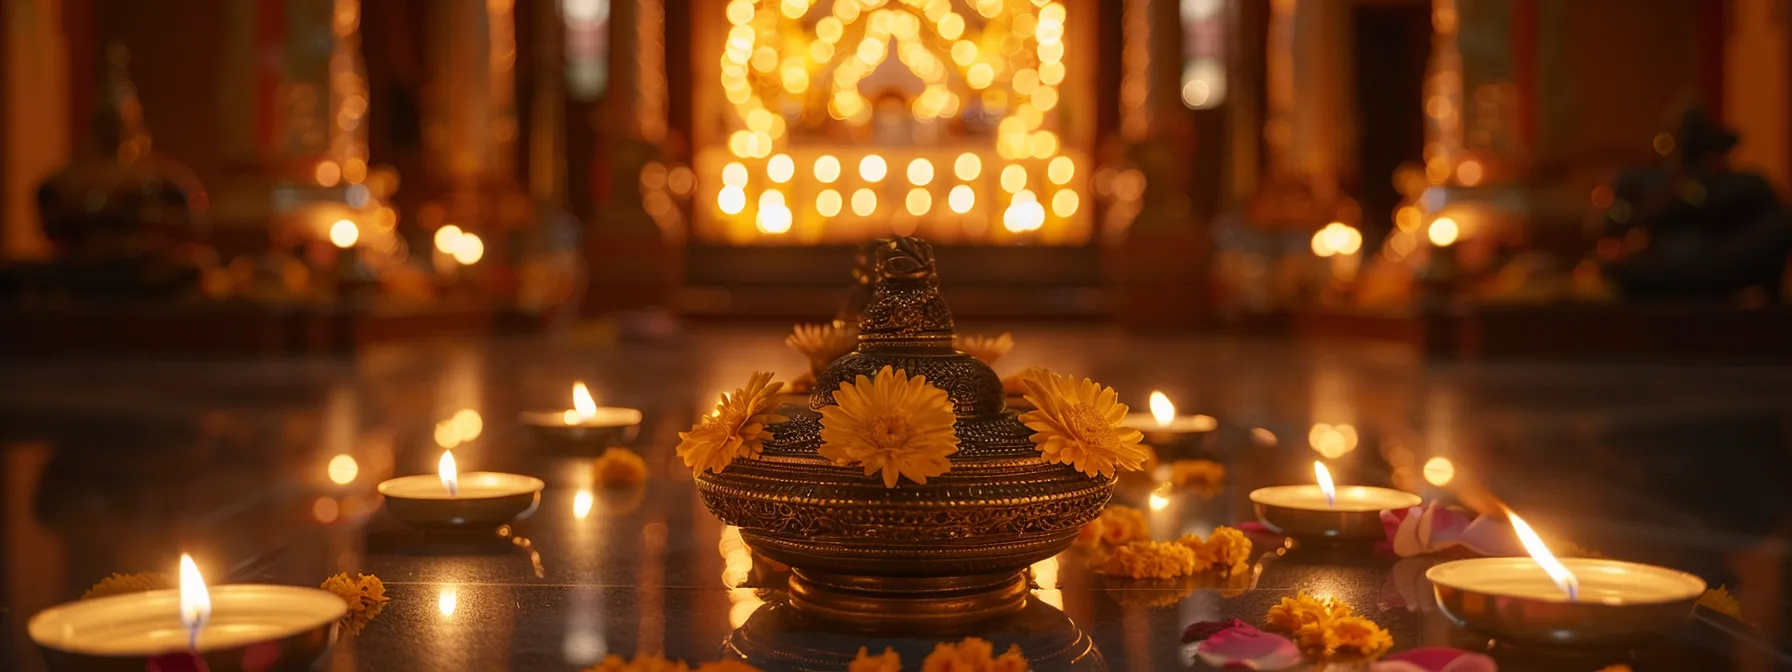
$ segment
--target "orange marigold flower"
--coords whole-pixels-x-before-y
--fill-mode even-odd
[[[1184,546],[1170,542],[1135,541],[1115,549],[1103,565],[1103,572],[1110,575],[1138,579],[1167,579],[1194,574],[1196,561],[1194,553]]]

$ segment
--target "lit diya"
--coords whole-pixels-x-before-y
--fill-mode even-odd
[[[451,450],[444,452],[438,463],[438,474],[399,477],[381,482],[376,489],[384,496],[386,509],[398,520],[409,525],[422,527],[499,526],[527,516],[538,506],[545,483],[539,479],[522,475],[493,472],[477,472],[459,473]]]
[[[1458,560],[1438,564],[1426,572],[1441,610],[1455,623],[1514,643],[1598,647],[1636,644],[1678,630],[1691,616],[1707,584],[1697,576],[1667,568],[1607,559],[1579,558],[1557,559],[1533,530],[1521,518],[1508,512],[1509,520],[1530,557],[1501,557]]]
[[[584,382],[576,382],[572,389],[573,405],[571,409],[556,411],[532,411],[519,414],[519,419],[538,439],[547,443],[570,444],[599,444],[603,447],[632,439],[642,420],[642,412],[632,408],[598,406]]]
[[[1162,391],[1153,391],[1149,399],[1149,413],[1128,413],[1122,421],[1123,426],[1138,430],[1144,434],[1144,442],[1161,449],[1174,446],[1185,445],[1198,436],[1212,431],[1217,428],[1217,420],[1211,416],[1199,414],[1178,416],[1173,402]]]
[[[346,602],[337,595],[319,588],[246,584],[207,588],[191,556],[181,555],[178,588],[89,599],[55,606],[38,613],[28,622],[28,632],[52,670],[146,669],[152,659],[198,657],[211,671],[248,670],[311,670],[325,656],[336,639],[337,623],[346,613]]]
[[[1257,489],[1249,493],[1259,521],[1276,533],[1297,537],[1362,540],[1378,540],[1386,537],[1380,517],[1380,511],[1406,509],[1423,503],[1419,496],[1396,489],[1357,485],[1334,486],[1330,473],[1322,463],[1315,461],[1314,467],[1317,484],[1276,486]]]

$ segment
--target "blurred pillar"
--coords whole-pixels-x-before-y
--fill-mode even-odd
[[[1742,140],[1733,154],[1737,164],[1759,169],[1782,193],[1792,187],[1792,12],[1782,0],[1730,0],[1731,13],[1719,28],[1726,31],[1723,59],[1723,119],[1737,130]]]
[[[664,231],[642,204],[641,171],[650,164],[659,164],[662,173],[669,153],[667,46],[670,21],[712,20],[714,15],[692,16],[693,12],[668,13],[666,0],[614,0],[610,10],[610,73],[608,95],[591,120],[596,134],[598,156],[592,171],[591,187],[598,217],[588,225],[584,249],[591,280],[583,305],[588,314],[665,305],[670,301],[682,270],[682,250],[671,241],[681,239],[683,231]],[[711,82],[697,81],[694,86],[708,86]]]
[[[1117,321],[1130,329],[1151,330],[1192,326],[1202,321],[1209,308],[1209,261],[1213,250],[1207,222],[1195,217],[1190,191],[1193,163],[1188,157],[1196,145],[1194,120],[1182,104],[1180,93],[1182,42],[1179,0],[1125,0],[1121,8],[1122,42],[1118,49],[1103,50],[1110,57],[1118,52],[1122,63],[1120,94],[1120,128],[1126,162],[1144,176],[1144,190],[1137,205],[1139,214],[1122,229],[1108,228],[1109,239],[1119,241],[1104,250]],[[1217,138],[1201,140],[1218,148]]]
[[[419,223],[428,231],[452,224],[482,237],[485,252],[477,267],[499,296],[507,296],[515,284],[510,272],[509,235],[531,223],[528,196],[520,189],[517,168],[519,125],[516,113],[516,10],[513,0],[441,0],[428,5],[425,29],[425,84],[421,109],[426,190],[431,201],[420,208]]]
[[[4,71],[4,87],[0,89],[0,154],[5,157],[0,169],[0,184],[4,185],[4,210],[0,212],[0,259],[24,259],[44,257],[51,251],[41,232],[35,197],[37,188],[45,177],[71,160],[69,53],[63,27],[63,0],[12,0],[0,12],[8,38],[0,42],[0,71]]]

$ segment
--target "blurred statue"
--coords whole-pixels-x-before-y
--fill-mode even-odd
[[[1623,251],[1603,269],[1626,298],[1700,297],[1721,298],[1756,286],[1775,299],[1780,295],[1787,254],[1792,251],[1792,219],[1781,205],[1772,186],[1760,174],[1735,170],[1728,164],[1728,153],[1738,143],[1738,137],[1715,122],[1702,108],[1691,107],[1683,112],[1669,148],[1661,138],[1656,144],[1666,157],[1661,166],[1626,170],[1618,174],[1611,185],[1612,200],[1605,213],[1605,233],[1615,239],[1604,244]]]
[[[94,124],[99,151],[70,165],[47,180],[36,195],[44,232],[55,246],[54,262],[26,272],[19,280],[30,290],[88,299],[166,298],[198,293],[204,259],[216,257],[200,244],[207,205],[206,194],[193,172],[181,163],[151,154],[151,137],[144,123],[142,107],[128,73],[129,53],[122,45],[111,46]]]

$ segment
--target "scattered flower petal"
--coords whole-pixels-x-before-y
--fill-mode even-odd
[[[594,460],[593,469],[594,478],[597,484],[604,487],[622,487],[639,485],[645,482],[648,476],[648,467],[641,456],[626,448],[611,447],[606,449],[601,455]]]
[[[901,672],[901,656],[891,648],[887,647],[882,654],[872,657],[866,647],[861,647],[855,659],[850,663],[847,672]]]
[[[1226,621],[1204,621],[1191,624],[1186,628],[1182,639],[1183,643],[1192,643],[1202,641],[1224,630],[1235,627],[1252,627],[1241,619],[1233,618]]]
[[[1240,668],[1254,670],[1279,670],[1302,664],[1302,653],[1289,639],[1243,624],[1213,633],[1197,645],[1196,654],[1201,661],[1216,668]]]
[[[1498,667],[1493,659],[1485,655],[1452,648],[1424,648],[1389,655],[1378,660],[1370,665],[1369,672],[1497,672]]]
[[[1138,579],[1166,579],[1186,576],[1195,572],[1196,562],[1195,553],[1185,546],[1174,542],[1135,541],[1115,549],[1102,566],[1101,572],[1109,575]]]

